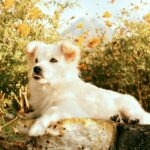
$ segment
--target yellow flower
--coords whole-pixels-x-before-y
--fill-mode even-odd
[[[75,43],[78,45],[82,45],[84,41],[85,40],[83,36],[79,36],[79,37],[75,39]]]
[[[107,20],[106,22],[105,20],[105,24],[109,27],[113,26],[112,25],[112,23],[111,22]]]
[[[102,16],[104,18],[110,18],[111,17],[111,13],[107,11],[105,11]]]
[[[42,12],[39,8],[36,7],[34,8],[29,11],[29,18],[35,20],[33,19],[42,18],[43,17],[43,13]]]
[[[149,13],[145,15],[144,15],[143,19],[147,22],[150,23],[150,13]]]
[[[135,10],[139,10],[139,6],[137,5],[135,6],[134,7]]]
[[[92,48],[96,46],[100,43],[101,39],[96,37],[94,38],[93,38],[88,41],[88,47]]]
[[[116,0],[113,0],[109,1],[113,4],[115,1]]]
[[[78,29],[82,29],[84,27],[83,23],[78,23],[77,26]]]
[[[14,4],[15,0],[5,0],[3,3],[4,8],[7,9],[11,8]]]
[[[24,23],[23,23],[19,25],[17,29],[17,30],[22,37],[27,37],[30,33],[30,26],[28,24]]]
[[[84,36],[88,36],[89,32],[90,31],[84,31],[83,34]]]

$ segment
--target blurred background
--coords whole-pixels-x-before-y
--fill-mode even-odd
[[[86,81],[96,85],[96,86],[121,92],[130,94],[136,97],[137,99],[145,109],[145,110],[150,111],[150,0],[128,0],[124,1],[120,0],[53,0],[1,0],[0,3],[0,113],[1,119],[0,124],[6,124],[5,116],[13,117],[21,113],[25,113],[29,109],[29,105],[28,101],[29,97],[28,88],[27,84],[28,80],[27,72],[28,68],[27,61],[25,55],[24,50],[28,42],[34,40],[40,40],[49,43],[56,42],[63,39],[70,39],[81,48],[81,60],[79,66],[81,78]]]

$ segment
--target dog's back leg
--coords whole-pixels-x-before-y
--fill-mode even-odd
[[[127,120],[127,123],[133,123],[131,122],[135,123],[136,122],[137,124],[138,120],[140,124],[150,124],[150,114],[143,109],[137,100],[133,97],[129,95],[123,95],[119,97],[116,101],[118,108],[123,117],[127,118],[128,122]]]

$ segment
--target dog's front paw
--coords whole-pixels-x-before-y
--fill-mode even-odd
[[[110,121],[111,120],[115,122],[119,122],[117,123],[121,122],[121,117],[117,114],[115,115],[110,117]]]
[[[44,135],[45,131],[45,128],[43,127],[39,124],[34,124],[29,131],[29,136],[34,136],[35,137]]]

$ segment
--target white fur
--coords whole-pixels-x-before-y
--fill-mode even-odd
[[[31,52],[35,51],[31,58],[29,58],[30,63],[30,70],[29,77],[30,75],[29,87],[31,96],[30,99],[30,103],[34,110],[36,114],[40,115],[40,118],[36,120],[36,121],[29,131],[29,136],[36,136],[43,135],[46,129],[51,122],[60,120],[66,118],[97,118],[109,120],[111,116],[118,114],[121,116],[124,115],[130,119],[134,119],[138,118],[141,124],[150,124],[150,114],[144,111],[140,105],[135,98],[129,95],[118,93],[110,90],[106,90],[85,82],[81,80],[78,76],[78,71],[77,67],[80,54],[79,48],[72,44],[68,42],[62,42],[55,44],[47,44],[39,42],[31,42],[28,46],[26,51],[29,57]],[[33,69],[31,69],[35,66],[40,66],[42,69],[42,77],[38,80],[32,79]],[[48,62],[51,58],[55,58],[59,61],[55,63]],[[38,62],[34,64],[35,58],[38,58]],[[69,52],[76,52],[72,54],[74,55],[69,54]],[[72,59],[68,59],[71,55]]]

